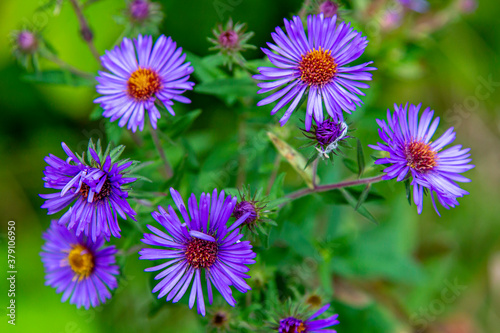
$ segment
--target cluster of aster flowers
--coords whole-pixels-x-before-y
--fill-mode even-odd
[[[99,305],[111,297],[111,291],[116,288],[119,271],[115,256],[118,249],[104,243],[122,235],[117,218],[136,220],[136,213],[129,201],[129,186],[138,179],[130,175],[137,162],[119,159],[124,147],[102,149],[90,141],[86,156],[75,153],[63,142],[64,159],[51,154],[45,158],[44,187],[55,192],[40,195],[45,201],[42,206],[50,215],[64,211],[58,220],[53,221],[43,236],[46,242],[41,255],[46,272],[46,284],[63,293],[62,300],[87,308]],[[345,114],[354,112],[363,105],[362,97],[375,69],[371,61],[352,64],[362,56],[369,41],[347,23],[337,21],[338,5],[332,1],[317,2],[319,14],[309,15],[304,24],[299,15],[284,21],[284,29],[277,27],[267,48],[261,48],[273,67],[259,67],[254,79],[258,80],[259,94],[269,94],[256,104],[262,106],[276,102],[271,111],[272,115],[285,108],[280,123],[283,127],[305,102],[303,132],[317,152],[315,157],[332,159],[350,136]],[[141,241],[145,245],[138,253],[140,259],[156,262],[145,272],[157,272],[152,293],[174,303],[179,301],[189,292],[189,307],[196,305],[199,314],[206,316],[205,294],[212,305],[215,289],[229,305],[235,306],[234,289],[243,294],[252,289],[248,283],[250,266],[255,263],[256,254],[250,240],[244,240],[244,228],[265,232],[264,223],[274,224],[268,217],[273,212],[258,192],[252,196],[248,190],[236,197],[214,189],[212,193],[192,194],[186,204],[179,192],[171,187],[170,195],[175,206],[159,207],[151,215],[158,224],[148,225]],[[144,130],[146,111],[151,125],[156,131],[162,108],[175,117],[174,102],[191,103],[183,94],[195,86],[189,79],[194,70],[180,47],[169,37],[161,35],[155,42],[152,36],[139,34],[135,39],[124,38],[121,44],[106,52],[100,59],[105,70],[98,72],[96,91],[101,95],[93,101],[102,107],[103,116],[134,132]],[[468,150],[459,145],[444,149],[456,139],[452,127],[433,142],[432,138],[438,128],[439,120],[428,107],[419,117],[420,105],[396,105],[394,112],[388,111],[387,121],[377,120],[382,143],[370,146],[384,155],[374,163],[385,165],[383,178],[406,182],[413,186],[413,200],[420,215],[423,208],[423,196],[429,192],[437,212],[436,200],[445,208],[458,206],[457,199],[469,194],[456,183],[469,181],[462,173],[473,168]],[[273,330],[281,333],[334,332],[330,327],[338,324],[337,314],[318,320],[330,307],[329,303],[310,316],[303,312],[294,312],[279,317]],[[253,33],[244,33],[244,24],[230,22],[214,31],[215,39],[211,40],[221,54],[230,58],[228,64],[244,62],[239,52],[249,48],[247,42]],[[149,19],[153,6],[152,2],[135,0],[129,3],[129,14],[136,23]],[[36,36],[24,30],[16,37],[20,52],[33,53],[38,46]],[[211,324],[215,328],[228,327],[229,315],[222,311],[215,314]],[[400,1],[404,6],[420,11],[425,1]],[[319,307],[324,302],[320,299],[306,302]]]

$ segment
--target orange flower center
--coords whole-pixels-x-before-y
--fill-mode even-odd
[[[79,274],[79,279],[87,278],[92,272],[94,268],[94,259],[92,254],[87,248],[82,245],[78,244],[73,247],[68,256],[68,261],[71,268],[78,276]]]
[[[159,75],[154,71],[150,69],[140,67],[133,72],[128,80],[127,85],[127,93],[132,97],[137,100],[148,100],[156,93],[161,89],[161,81]]]
[[[432,170],[437,164],[437,152],[432,149],[429,145],[423,142],[413,141],[406,146],[404,151],[406,156],[407,164],[411,168],[420,172],[426,172]]]
[[[337,65],[331,55],[331,51],[324,50],[320,47],[318,50],[314,49],[303,55],[301,60],[299,63],[299,69],[301,76],[301,80],[308,85],[322,86],[330,82],[331,82],[337,71]]]

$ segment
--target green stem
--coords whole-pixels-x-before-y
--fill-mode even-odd
[[[173,171],[171,166],[166,157],[166,155],[160,141],[157,133],[155,129],[150,124],[150,130],[153,141],[158,152],[164,164],[167,179],[170,179],[173,175]]]

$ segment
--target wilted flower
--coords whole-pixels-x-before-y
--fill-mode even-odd
[[[186,90],[192,90],[194,83],[188,81],[193,69],[189,62],[185,62],[186,55],[182,53],[182,48],[177,48],[176,44],[170,37],[160,36],[154,45],[152,37],[140,35],[133,41],[125,37],[121,44],[101,57],[102,65],[112,73],[99,71],[99,75],[96,79],[99,83],[96,87],[97,92],[103,95],[94,100],[94,103],[99,103],[104,110],[103,115],[113,121],[120,119],[118,124],[121,128],[128,123],[127,128],[135,132],[138,127],[141,132],[144,127],[144,114],[147,110],[153,129],[157,128],[157,121],[161,116],[157,106],[161,102],[171,115],[175,115],[172,105],[177,101],[183,103],[190,103],[190,100],[182,95]]]
[[[243,293],[251,289],[244,279],[251,277],[245,273],[249,271],[248,265],[255,263],[255,254],[249,241],[239,241],[244,235],[239,233],[238,227],[243,224],[250,214],[246,213],[238,219],[228,228],[226,224],[230,218],[236,204],[236,197],[226,196],[222,190],[219,196],[217,190],[213,191],[211,200],[209,194],[202,193],[198,206],[197,198],[193,194],[188,201],[190,216],[179,193],[171,188],[171,195],[184,221],[180,221],[171,205],[166,210],[159,205],[159,212],[153,212],[153,218],[166,229],[166,233],[148,224],[148,228],[153,234],[145,233],[141,242],[161,248],[146,248],[139,251],[140,259],[153,260],[168,260],[164,263],[147,269],[144,271],[155,271],[162,270],[154,279],[161,280],[153,289],[153,293],[159,292],[158,298],[166,297],[167,301],[178,302],[186,292],[192,280],[194,279],[189,300],[189,307],[192,308],[196,299],[198,312],[205,317],[205,305],[202,286],[202,276],[204,276],[210,305],[213,301],[212,284],[217,289],[228,303],[232,306],[236,304],[230,286],[234,286],[239,291]]]
[[[348,125],[344,122],[339,122],[329,118],[327,118],[316,126],[315,124],[310,132],[303,130],[304,135],[312,141],[307,146],[314,145],[319,154],[322,158],[331,159],[345,139],[349,138],[348,134]]]
[[[118,161],[119,156],[123,150],[123,145],[110,151],[109,147],[103,155],[98,141],[97,150],[91,141],[89,145],[88,165],[82,157],[72,152],[64,142],[62,146],[68,157],[64,160],[51,154],[44,159],[48,165],[45,169],[43,179],[45,188],[57,189],[56,193],[39,195],[47,201],[40,207],[48,209],[48,214],[54,214],[70,206],[59,220],[60,224],[67,225],[68,229],[75,229],[76,236],[80,236],[82,232],[95,242],[100,235],[109,240],[111,235],[115,237],[120,237],[120,230],[117,219],[118,214],[124,219],[128,217],[134,220],[135,212],[127,201],[128,193],[126,187],[137,178],[125,177],[133,163],[132,161]]]
[[[305,127],[308,132],[311,128],[313,115],[317,124],[324,121],[323,103],[328,113],[334,120],[343,121],[343,111],[350,113],[363,103],[357,95],[365,95],[359,88],[369,88],[367,84],[358,81],[371,80],[372,76],[369,72],[376,69],[368,66],[372,61],[351,67],[345,66],[360,57],[363,53],[367,43],[366,37],[361,37],[361,33],[357,32],[344,22],[336,26],[336,17],[326,18],[321,14],[307,17],[307,37],[301,20],[297,15],[290,21],[284,20],[285,27],[288,35],[278,26],[272,36],[277,45],[268,43],[269,49],[262,49],[275,67],[258,67],[260,74],[254,75],[255,79],[266,81],[258,84],[261,89],[257,93],[266,93],[276,89],[280,89],[262,100],[256,105],[265,105],[280,100],[271,111],[273,115],[290,102],[289,106],[280,120],[282,126],[287,122],[294,110],[298,107],[304,96],[308,96],[305,120]]]
[[[46,242],[42,248],[43,252],[40,253],[46,274],[46,284],[56,289],[57,294],[63,292],[62,302],[69,300],[71,304],[75,304],[79,309],[82,305],[88,310],[90,306],[95,307],[112,297],[110,291],[117,287],[116,277],[119,273],[119,268],[116,264],[115,255],[117,251],[115,246],[104,246],[104,238],[99,236],[93,241],[84,235],[76,236],[74,230],[69,230],[63,226],[58,225],[57,221],[52,221],[50,228],[42,235]]]
[[[454,207],[459,204],[457,199],[469,193],[459,187],[455,182],[469,182],[470,180],[459,174],[475,167],[470,162],[469,153],[470,149],[463,149],[460,144],[447,149],[441,150],[446,146],[454,141],[456,134],[451,127],[444,134],[435,141],[430,141],[439,124],[439,116],[433,120],[434,111],[427,108],[422,114],[419,121],[419,111],[421,104],[417,106],[411,104],[408,111],[408,105],[395,106],[395,111],[392,115],[389,109],[387,115],[387,121],[376,120],[380,127],[379,134],[383,142],[376,145],[370,145],[371,148],[388,153],[388,157],[378,159],[374,164],[390,165],[383,170],[386,174],[382,179],[390,179],[397,178],[397,181],[402,181],[412,177],[413,199],[420,215],[423,205],[423,195],[429,190],[435,210],[439,214],[435,202],[435,195],[441,204],[446,208]]]
[[[224,65],[227,65],[231,69],[233,64],[243,64],[245,60],[241,53],[242,52],[248,49],[253,49],[256,47],[246,42],[255,34],[252,32],[246,32],[246,24],[242,23],[236,23],[234,26],[232,19],[229,20],[224,27],[220,23],[217,28],[212,30],[215,38],[207,38],[214,46],[209,49],[212,50],[218,50],[224,58]]]

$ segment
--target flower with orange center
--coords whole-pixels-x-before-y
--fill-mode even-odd
[[[127,93],[137,101],[143,101],[151,99],[162,87],[160,78],[158,74],[154,71],[147,68],[139,68],[133,72],[127,82]]]
[[[387,121],[376,120],[380,127],[379,134],[383,142],[376,145],[370,145],[371,148],[384,152],[385,157],[376,160],[374,164],[382,164],[386,166],[384,170],[385,174],[382,179],[386,180],[395,178],[399,181],[408,181],[407,186],[413,186],[413,193],[408,192],[417,207],[418,213],[422,213],[424,193],[430,192],[435,211],[439,214],[436,204],[436,196],[439,203],[446,208],[454,207],[459,204],[457,199],[469,193],[458,186],[457,182],[467,182],[471,181],[460,174],[475,167],[469,164],[471,160],[468,153],[470,149],[464,149],[459,145],[444,149],[448,145],[454,141],[456,135],[452,127],[443,133],[437,140],[431,141],[432,137],[438,128],[439,118],[433,119],[434,112],[428,108],[419,116],[420,105],[399,105],[395,105],[395,110],[392,115],[389,109],[387,116]]]
[[[154,44],[152,36],[145,36],[139,35],[135,40],[124,38],[121,44],[113,49],[106,52],[101,58],[102,65],[107,71],[100,71],[96,79],[99,83],[96,87],[97,92],[102,95],[94,100],[94,103],[99,103],[103,110],[103,115],[113,121],[119,120],[118,124],[121,128],[125,126],[134,132],[144,130],[145,114],[147,112],[152,128],[157,129],[157,121],[161,116],[158,106],[163,105],[170,114],[176,116],[173,107],[175,101],[183,103],[190,103],[190,100],[182,95],[186,90],[192,90],[194,83],[188,81],[193,69],[189,62],[185,62],[186,56],[171,38],[161,35]]]
[[[258,107],[278,101],[271,111],[272,116],[282,109],[286,109],[280,120],[282,126],[288,121],[292,114],[307,97],[305,121],[306,132],[311,130],[313,118],[317,125],[325,120],[324,109],[334,121],[344,121],[343,112],[351,113],[363,103],[360,97],[365,95],[359,88],[369,88],[368,84],[359,81],[369,81],[373,78],[370,72],[377,68],[368,66],[373,62],[368,62],[349,67],[350,63],[359,58],[363,53],[368,42],[366,38],[343,21],[337,25],[337,16],[327,17],[323,14],[307,16],[307,29],[305,29],[302,20],[297,15],[290,21],[284,20],[285,31],[280,26],[271,34],[275,44],[267,43],[269,49],[262,49],[274,67],[258,67],[259,74],[252,76],[258,80],[265,81],[257,84],[261,89],[257,93],[272,93],[257,103]]]
[[[336,73],[337,65],[331,55],[331,50],[323,50],[320,46],[318,50],[314,49],[303,55],[301,60],[299,63],[299,69],[302,81],[310,86],[312,85],[319,86],[323,86],[326,84],[331,82]]]

